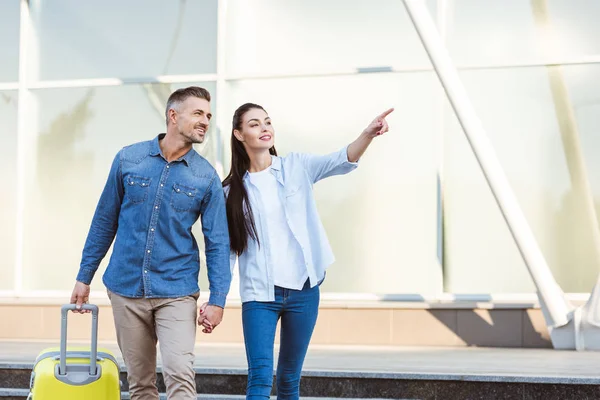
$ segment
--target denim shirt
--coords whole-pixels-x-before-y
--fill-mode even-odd
[[[89,284],[116,235],[112,256],[103,277],[104,284],[112,292],[129,298],[170,298],[190,295],[199,292],[198,282],[200,262],[198,245],[192,233],[192,225],[201,217],[210,290],[209,304],[224,307],[231,281],[231,271],[229,265],[230,248],[223,190],[218,175],[210,163],[192,149],[178,160],[167,163],[158,144],[163,134],[153,140],[139,143],[121,149],[113,161],[108,179],[97,206],[83,251],[81,265],[76,280]]]
[[[294,237],[301,246],[303,260],[292,260],[305,265],[307,269],[311,287],[317,286],[324,278],[326,269],[335,259],[324,228],[318,214],[316,203],[313,194],[313,184],[324,178],[347,173],[357,168],[358,163],[349,162],[347,156],[347,146],[339,151],[328,155],[319,156],[308,154],[292,153],[284,157],[272,156],[271,171],[279,183],[279,196],[283,204],[287,223]],[[287,266],[274,266],[270,257],[269,248],[280,245],[276,242],[272,243],[269,239],[267,222],[259,190],[252,183],[247,172],[243,179],[248,195],[254,218],[260,244],[249,237],[248,248],[239,256],[240,286],[241,301],[275,301],[274,268],[283,268]],[[232,251],[229,258],[232,272],[238,257]],[[225,190],[227,195],[228,186]]]

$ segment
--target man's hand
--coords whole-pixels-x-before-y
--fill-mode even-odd
[[[383,134],[389,130],[387,122],[385,119],[395,109],[391,108],[376,117],[367,127],[363,132],[366,135],[370,138],[374,138]]]
[[[70,301],[71,304],[77,304],[77,310],[73,310],[73,312],[84,313],[89,313],[89,310],[81,310],[83,304],[88,303],[89,299],[90,291],[90,286],[84,283],[77,281],[74,288]]]
[[[205,303],[200,307],[198,321],[198,325],[203,326],[203,333],[210,333],[221,323],[223,316],[224,311],[221,307]]]

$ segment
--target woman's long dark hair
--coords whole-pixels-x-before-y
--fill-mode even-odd
[[[237,139],[234,134],[234,130],[242,131],[242,118],[250,109],[260,109],[266,112],[262,106],[251,103],[246,103],[241,106],[235,111],[232,123],[231,146],[232,155],[231,162],[231,169],[228,175],[223,182],[224,187],[229,186],[229,191],[226,202],[226,209],[228,224],[231,250],[239,256],[247,249],[249,237],[258,242],[259,240],[252,210],[249,203],[248,194],[244,186],[243,181],[244,176],[250,166],[250,160],[247,152],[242,142]],[[278,155],[274,146],[269,149],[271,155]]]

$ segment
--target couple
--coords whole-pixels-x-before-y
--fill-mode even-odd
[[[199,87],[189,87],[172,92],[166,106],[167,133],[121,149],[115,157],[91,224],[71,301],[79,306],[88,301],[91,280],[115,238],[111,259],[103,278],[111,302],[119,347],[127,367],[131,399],[158,399],[156,380],[156,343],[160,345],[168,399],[196,399],[195,374],[193,368],[196,324],[203,326],[203,333],[211,333],[221,322],[235,261],[239,259],[243,328],[248,365],[247,399],[269,398],[272,387],[274,341],[277,323],[281,319],[281,342],[277,373],[278,399],[298,399],[302,366],[317,318],[319,301],[319,286],[325,276],[325,270],[334,259],[312,195],[312,185],[321,179],[351,171],[374,138],[389,130],[385,118],[392,109],[376,117],[352,143],[337,152],[323,156],[294,153],[279,158],[274,146],[274,129],[268,113],[259,105],[247,103],[238,108],[233,117],[231,142],[232,156],[230,173],[222,183],[213,167],[191,147],[195,143],[202,143],[212,118],[209,91]],[[199,264],[199,250],[191,229],[200,216],[204,236],[210,295],[208,302],[197,309]]]

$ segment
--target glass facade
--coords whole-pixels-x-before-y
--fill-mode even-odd
[[[19,58],[20,18],[20,1],[0,1],[0,83],[14,81],[18,80]]]
[[[158,0],[139,0],[124,2],[116,0],[105,1],[101,4],[90,2],[74,2],[70,0],[47,1],[37,0],[30,3],[31,19],[35,35],[30,42],[29,50],[32,61],[28,66],[31,78],[43,80],[60,80],[115,77],[129,79],[153,76],[216,73],[217,0],[165,2]]]
[[[596,81],[599,68],[594,65],[572,65],[564,67],[539,67],[470,71],[462,72],[461,77],[489,136],[501,164],[548,263],[559,284],[566,292],[589,292],[596,282],[600,260],[595,256],[592,229],[598,229],[598,223],[585,204],[585,198],[591,194],[582,186],[582,172],[586,174],[597,216],[600,209],[600,179],[598,161],[594,154],[600,147],[600,140],[596,130],[600,121],[596,114],[600,99]],[[448,291],[478,293],[483,286],[490,292],[522,292],[534,289],[522,259],[453,113],[447,109],[446,118],[444,162],[445,173],[446,253]],[[479,264],[476,274],[472,266]]]
[[[487,66],[542,63],[549,60],[574,61],[600,53],[600,43],[595,39],[600,32],[597,20],[600,15],[600,3],[593,0],[533,0],[529,1],[515,0],[484,2],[476,0],[450,0],[446,19],[447,45],[455,62],[460,65],[474,64]]]
[[[317,0],[288,0],[284,2],[276,0],[234,0],[228,2],[226,46],[227,52],[227,73],[236,76],[289,74],[364,68],[397,66],[407,68],[428,68],[429,61],[401,1],[389,0],[372,0],[367,2],[358,0],[329,0],[325,2]],[[435,16],[435,1],[428,0],[427,4]]]
[[[1,166],[3,173],[0,249],[0,290],[71,290],[89,225],[115,153],[123,146],[152,138],[164,129],[164,108],[168,95],[176,88],[194,84],[206,87],[213,95],[212,110],[215,117],[206,143],[197,148],[222,173],[228,173],[231,115],[240,104],[253,101],[265,107],[274,121],[277,150],[283,155],[293,151],[328,153],[352,142],[373,117],[390,106],[397,109],[388,119],[392,130],[372,144],[354,173],[315,184],[317,204],[336,257],[323,286],[323,292],[363,294],[472,294],[533,293],[533,283],[475,158],[401,1],[231,0],[191,0],[176,2],[144,1],[88,3],[63,0],[3,1],[0,5],[0,143],[6,151]],[[484,2],[473,0],[427,0],[427,4],[526,217],[558,283],[567,292],[589,292],[600,271],[592,233],[597,228],[600,205],[600,135],[600,45],[598,41],[600,5],[596,0],[551,0]],[[103,290],[101,279],[108,255],[93,281],[92,290]],[[193,231],[202,249],[203,242],[199,221]],[[19,51],[28,55],[19,76]],[[208,288],[203,264],[201,289]],[[107,84],[97,79],[116,78]]]
[[[0,161],[0,168],[2,172],[3,183],[0,187],[0,196],[2,200],[0,210],[0,223],[3,228],[0,232],[0,253],[2,257],[0,272],[0,290],[11,290],[14,286],[14,280],[16,245],[16,241],[17,185],[17,118],[18,96],[16,91],[0,91],[0,148],[4,149],[4,154]]]

